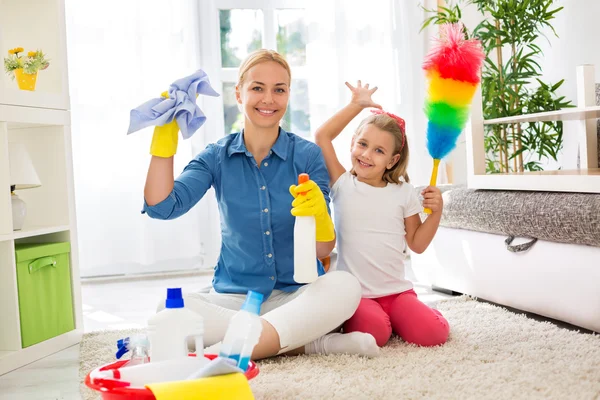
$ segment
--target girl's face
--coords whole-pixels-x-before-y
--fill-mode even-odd
[[[275,61],[269,61],[255,65],[246,72],[244,80],[241,86],[236,86],[236,97],[238,104],[242,105],[247,127],[249,124],[257,128],[266,129],[280,126],[279,123],[286,111],[289,98],[289,87],[290,79],[287,70]]]
[[[394,154],[395,144],[394,136],[390,133],[382,130],[371,124],[364,126],[361,133],[355,137],[352,141],[351,151],[352,165],[359,180],[368,183],[379,183],[382,179],[383,175],[387,169],[391,168],[398,162],[400,155]]]

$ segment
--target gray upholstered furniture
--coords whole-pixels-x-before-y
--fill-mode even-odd
[[[430,247],[422,254],[411,254],[412,268],[418,279],[441,288],[471,295],[500,304],[531,312],[600,332],[600,194],[475,190],[459,186],[441,186],[444,199],[444,210],[440,227]]]
[[[422,254],[411,254],[412,268],[418,279],[438,287],[474,296],[503,305],[570,323],[581,327],[600,332],[600,193],[572,193],[525,191],[475,190],[460,186],[443,186],[445,203],[441,225],[430,247]],[[598,126],[598,157],[600,162],[600,120]],[[600,85],[596,85],[597,104],[600,105]]]

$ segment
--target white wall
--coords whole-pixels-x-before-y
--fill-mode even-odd
[[[542,67],[544,80],[554,83],[565,78],[565,82],[558,92],[577,105],[576,74],[576,67],[585,64],[595,65],[595,72],[596,82],[600,82],[600,29],[598,17],[600,13],[600,0],[557,0],[555,6],[565,6],[551,23],[559,37],[554,36],[549,29],[547,33],[548,40],[542,40],[540,46],[544,52],[544,56],[540,63]],[[559,165],[566,169],[574,169],[577,165],[578,142],[575,127],[576,122],[566,122],[564,126],[564,145]]]
[[[544,80],[555,82],[565,78],[561,93],[576,102],[576,66],[584,64],[595,64],[596,80],[600,82],[600,19],[600,0],[556,0],[554,7],[564,7],[564,9],[558,12],[555,19],[550,21],[558,36],[557,38],[549,28],[544,31],[546,38],[540,38],[538,43],[544,54],[538,61],[542,68]],[[473,30],[480,21],[481,16],[474,6],[463,6],[463,21],[469,30]]]
[[[557,38],[549,28],[545,31],[546,38],[541,38],[538,43],[544,54],[542,58],[538,61],[542,68],[543,73],[542,80],[553,83],[566,79],[558,93],[565,96],[575,104],[577,99],[576,86],[576,69],[577,65],[590,64],[595,65],[596,82],[600,82],[600,26],[598,18],[600,14],[600,0],[556,0],[554,7],[564,6],[564,9],[558,12],[555,19],[550,21],[558,36]],[[558,163],[547,163],[545,169],[555,169],[560,165],[563,169],[576,167],[577,153],[578,144],[574,128],[574,123],[569,122],[564,124],[564,147]],[[452,156],[454,167],[454,183],[466,183],[466,150],[464,146],[464,140],[461,136],[457,149]],[[466,26],[471,30],[475,27],[480,20],[480,15],[473,6],[466,7],[462,5],[465,9],[463,19]]]
[[[457,147],[448,158],[451,163],[452,184],[462,184],[466,185],[467,181],[467,158],[465,133],[463,132],[457,141]],[[483,18],[475,6],[466,6],[461,3],[462,16],[462,20],[467,29],[472,32],[477,25],[481,22]],[[444,183],[442,180],[440,183]]]
[[[554,36],[550,30],[547,34],[550,43],[546,40],[541,41],[540,46],[544,52],[544,56],[540,63],[544,72],[544,79],[554,82],[565,79],[561,94],[576,103],[576,66],[584,64],[590,64],[595,65],[596,81],[600,81],[600,0],[557,0],[555,6],[565,6],[551,23],[559,37]]]

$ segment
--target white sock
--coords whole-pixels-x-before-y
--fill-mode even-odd
[[[361,355],[369,357],[376,357],[379,353],[379,348],[374,337],[370,334],[361,332],[352,332],[347,334],[337,333],[333,333],[325,335],[306,345],[305,346],[305,354],[321,354],[325,355],[334,354],[348,354]]]

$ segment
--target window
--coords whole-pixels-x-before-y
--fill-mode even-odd
[[[235,97],[235,87],[237,80],[238,68],[242,60],[255,49],[266,48],[276,50],[286,58],[292,69],[292,78],[288,108],[281,123],[283,128],[302,137],[310,137],[309,102],[308,83],[306,79],[306,54],[307,28],[305,22],[305,10],[302,5],[303,1],[269,0],[253,0],[237,1],[218,1],[218,10],[221,54],[220,61],[220,73],[222,84],[223,113],[225,134],[239,132],[243,125],[243,116],[238,107]]]

